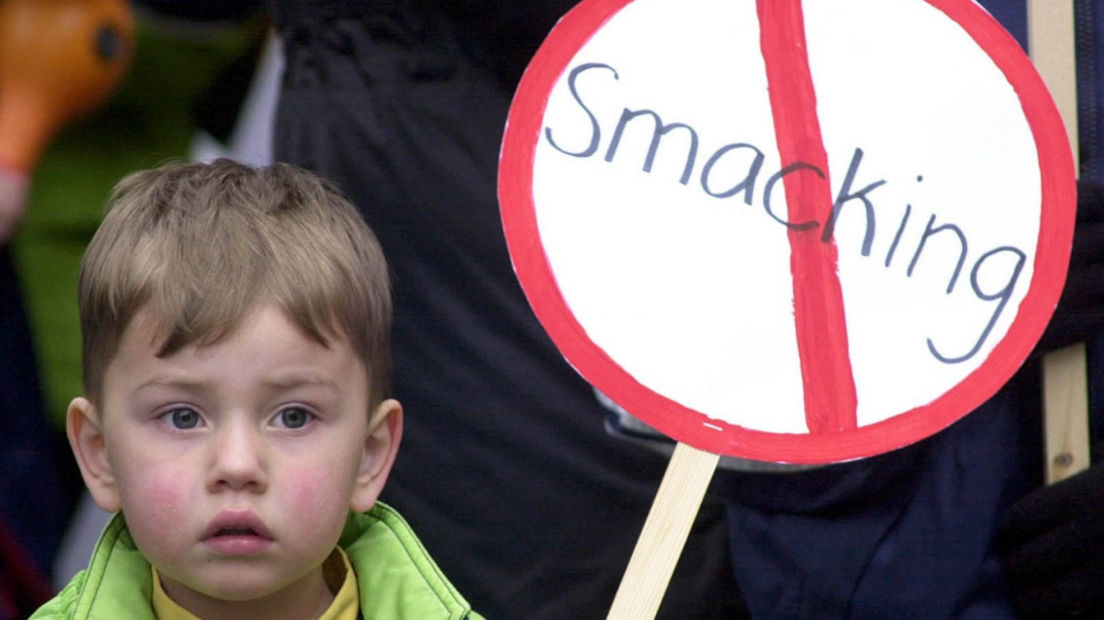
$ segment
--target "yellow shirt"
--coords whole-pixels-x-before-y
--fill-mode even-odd
[[[332,555],[324,562],[323,567],[326,582],[334,592],[334,600],[322,616],[317,620],[357,620],[359,616],[359,589],[354,571],[345,552],[337,547]],[[153,579],[153,587],[152,604],[155,617],[159,620],[201,620],[179,605],[166,594],[162,587],[157,569],[152,567]]]

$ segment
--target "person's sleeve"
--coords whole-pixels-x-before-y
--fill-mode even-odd
[[[1104,185],[1082,180],[1078,182],[1077,219],[1066,283],[1053,317],[1035,350],[1043,353],[1079,342],[1091,341],[1104,331]]]
[[[1004,559],[1010,594],[1023,620],[1104,620],[1104,465],[1098,464],[1086,471],[1060,482],[1033,492],[1012,506],[1003,517],[998,533],[998,546]]]

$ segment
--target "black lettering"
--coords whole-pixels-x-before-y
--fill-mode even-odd
[[[905,212],[900,225],[885,259],[885,266],[889,267],[904,231],[907,225],[912,209],[911,205],[906,204]]]
[[[980,299],[986,301],[1000,300],[989,321],[971,350],[964,355],[953,358],[942,355],[935,347],[931,339],[927,339],[928,347],[933,356],[943,363],[954,364],[965,361],[973,357],[981,348],[999,319],[1011,296],[1026,261],[1026,254],[1017,248],[1008,246],[1002,246],[985,253],[981,256],[972,269],[970,281],[973,292]],[[1017,255],[1017,261],[1007,282],[1001,290],[990,294],[981,291],[978,281],[978,274],[984,262],[989,258],[1003,252],[1009,252]]]
[[[863,156],[863,152],[860,148],[856,148],[841,188],[833,204],[832,211],[825,224],[821,238],[822,242],[829,242],[833,237],[836,223],[843,206],[848,202],[856,199],[861,201],[865,207],[866,215],[866,231],[861,252],[863,256],[869,256],[875,232],[875,215],[873,206],[867,196],[870,191],[886,183],[883,179],[872,183],[858,191],[852,193],[851,188]]]
[[[734,195],[742,190],[744,191],[744,202],[748,205],[752,204],[755,182],[765,160],[764,154],[756,146],[745,143],[736,143],[727,145],[717,150],[706,163],[703,169],[701,177],[701,184],[703,189],[707,194],[719,198],[727,198]],[[756,153],[746,175],[742,180],[731,188],[722,192],[713,192],[709,186],[709,177],[713,167],[724,155],[736,149],[750,149]]]
[[[766,212],[775,220],[794,230],[806,230],[818,227],[820,222],[814,220],[798,223],[792,223],[777,216],[771,209],[771,197],[774,185],[780,180],[787,175],[802,170],[812,170],[822,179],[827,178],[824,172],[811,164],[803,162],[798,162],[785,167],[775,174],[768,180],[764,190],[764,194],[763,201]],[[794,200],[788,196],[790,205]]]
[[[615,80],[620,78],[615,69],[608,65],[601,63],[586,63],[573,69],[568,78],[568,86],[573,97],[589,118],[592,130],[589,145],[583,151],[573,152],[566,150],[558,145],[552,136],[552,131],[551,127],[545,127],[545,136],[551,146],[557,150],[567,155],[582,158],[588,158],[596,152],[600,141],[600,126],[595,116],[582,100],[576,87],[576,81],[580,73],[591,69],[602,68],[610,70],[613,74]]]
[[[651,110],[634,111],[625,107],[605,156],[605,161],[611,162],[616,152],[625,129],[630,121],[641,116],[650,116],[653,121],[653,133],[648,152],[643,167],[643,171],[650,172],[662,137],[674,129],[679,128],[686,129],[690,135],[690,147],[683,173],[679,180],[681,184],[686,185],[690,178],[695,163],[699,139],[696,131],[691,127],[683,123],[664,124],[659,115]]]
[[[929,237],[940,232],[947,230],[955,233],[960,243],[961,250],[957,264],[949,283],[947,290],[948,295],[952,292],[962,269],[967,255],[968,249],[967,239],[962,231],[956,225],[950,224],[943,225],[935,228],[932,227],[936,216],[933,214],[930,219],[907,271],[908,278],[912,276],[915,267]]]

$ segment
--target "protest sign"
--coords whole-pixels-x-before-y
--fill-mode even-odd
[[[520,281],[538,317],[567,359],[593,384],[629,411],[670,436],[706,451],[777,462],[818,463],[870,456],[913,442],[944,428],[991,396],[1023,362],[1050,317],[1064,280],[1075,202],[1073,166],[1061,121],[1038,75],[1015,41],[975,3],[952,0],[741,1],[594,0],[582,3],[561,21],[533,60],[515,97],[503,147],[499,189],[504,227]]]
[[[564,356],[583,376],[623,408],[680,442],[609,616],[637,620],[653,616],[719,454],[786,463],[826,463],[875,455],[923,439],[954,422],[989,398],[1022,364],[1051,316],[1064,282],[1075,211],[1074,166],[1062,121],[1040,78],[1015,41],[978,4],[960,0],[585,0],[558,24],[528,67],[511,108],[501,157],[499,191],[504,228],[517,275],[536,314]]]

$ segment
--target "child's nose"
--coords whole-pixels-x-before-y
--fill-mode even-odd
[[[209,481],[212,490],[227,489],[263,492],[267,487],[267,463],[266,446],[260,431],[247,423],[229,423],[217,431],[212,447],[213,452]]]

